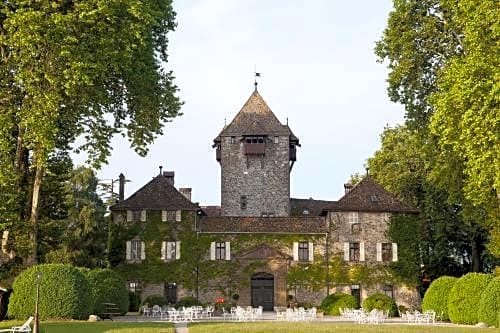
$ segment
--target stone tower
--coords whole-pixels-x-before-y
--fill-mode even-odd
[[[290,174],[293,164],[296,160],[296,146],[300,146],[298,138],[294,136],[287,124],[283,125],[276,117],[256,89],[230,124],[226,126],[214,140],[213,146],[216,150],[216,157],[221,166],[221,208],[223,216],[288,216],[290,207]]]

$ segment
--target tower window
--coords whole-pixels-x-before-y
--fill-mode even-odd
[[[245,210],[247,207],[247,197],[246,195],[242,195],[240,198],[240,209]]]
[[[280,137],[276,136],[274,138],[274,143],[277,144],[279,143],[279,138]]]
[[[255,136],[257,137],[246,137],[245,140],[245,154],[248,155],[264,155],[265,153],[265,146],[264,137],[260,137]]]
[[[230,143],[233,144],[235,144],[236,140],[236,139],[233,135],[230,139]]]

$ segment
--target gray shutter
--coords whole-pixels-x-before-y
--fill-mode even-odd
[[[161,245],[161,260],[166,260],[167,244],[166,240],[165,242],[164,240]]]
[[[215,260],[215,242],[211,242],[210,249],[210,260]]]
[[[182,212],[181,210],[177,210],[176,213],[176,220],[177,222],[181,222],[182,218]]]
[[[127,241],[126,244],[126,260],[131,260],[131,241]]]
[[[230,242],[225,242],[225,260],[231,260],[231,255]]]
[[[141,242],[141,260],[145,260],[146,259],[145,250],[145,243],[143,242]]]
[[[397,262],[398,260],[398,248],[397,243],[392,243],[392,260],[393,262]]]
[[[174,259],[179,260],[181,257],[181,243],[180,241],[176,241],[176,258]]]
[[[359,260],[361,261],[365,261],[365,244],[364,242],[360,242],[359,244],[360,250]]]
[[[314,260],[314,253],[313,242],[309,242],[308,245],[308,260],[311,262],[315,261]]]
[[[172,258],[172,242],[167,242],[166,253],[166,258],[167,260],[171,260]]]
[[[147,214],[146,210],[142,210],[140,213],[140,220],[141,222],[145,222],[147,218]]]
[[[379,262],[383,261],[382,260],[382,243],[376,243],[376,260]]]
[[[344,261],[349,261],[350,258],[349,253],[349,244],[348,242],[344,242]]]
[[[294,261],[298,261],[298,242],[293,242],[293,259]]]
[[[166,222],[167,220],[167,212],[166,210],[162,210],[162,222]]]
[[[127,214],[126,212],[127,215],[126,220],[127,218],[127,222],[132,222],[133,220],[133,212],[131,210],[127,210]]]

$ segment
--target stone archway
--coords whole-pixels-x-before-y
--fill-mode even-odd
[[[260,272],[255,274],[251,278],[251,303],[252,307],[262,306],[264,311],[273,311],[274,307],[274,277],[271,273]]]

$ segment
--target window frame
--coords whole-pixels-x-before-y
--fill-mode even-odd
[[[393,244],[391,243],[382,243],[381,246],[381,254],[382,262],[392,262],[393,256]]]
[[[350,242],[349,245],[349,261],[358,262],[360,261],[360,242]]]
[[[132,239],[130,242],[130,255],[131,261],[141,261],[142,245],[142,241],[139,239]]]
[[[225,260],[226,258],[226,242],[215,242],[215,260]]]
[[[310,252],[309,246],[309,242],[305,241],[299,241],[298,244],[298,261],[303,262],[308,262],[309,260],[309,250]]]
[[[240,198],[240,209],[242,210],[246,210],[248,206],[248,199],[247,195],[241,195]]]

